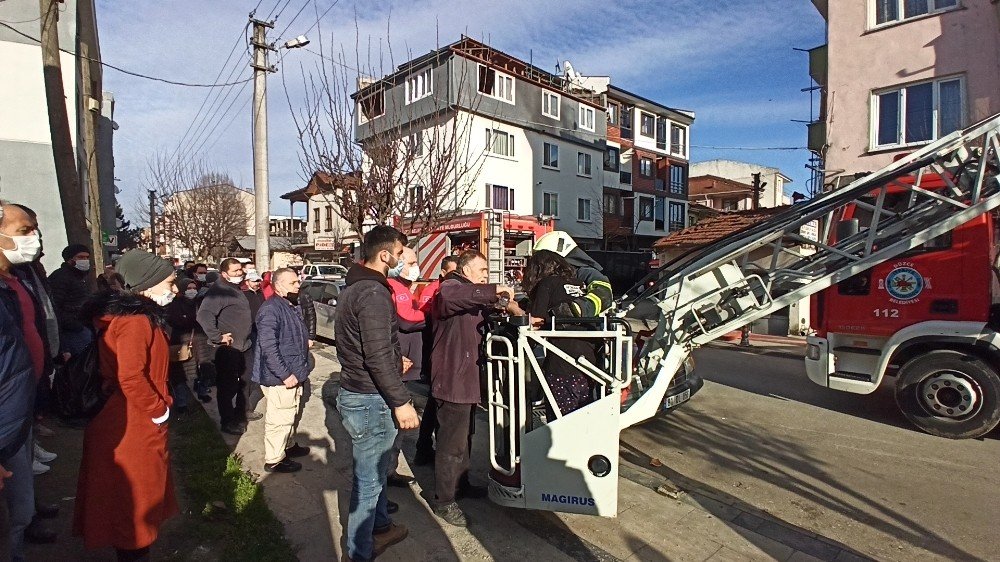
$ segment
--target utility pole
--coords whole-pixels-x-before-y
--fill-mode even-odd
[[[149,230],[150,234],[150,250],[154,255],[157,253],[156,240],[156,225],[155,227],[156,217],[155,209],[156,201],[156,191],[151,189],[152,190],[148,190],[149,206],[149,222],[150,226]]]
[[[268,66],[267,58],[268,52],[275,49],[266,42],[266,31],[274,27],[273,22],[267,22],[255,19],[251,13],[250,20],[253,27],[252,43],[254,50],[254,58],[251,65],[254,69],[253,116],[253,164],[255,211],[255,257],[257,265],[263,263],[264,270],[271,270],[270,249],[269,216],[268,155],[266,89],[267,73],[276,71],[273,66]]]
[[[105,251],[100,208],[100,192],[98,162],[96,148],[96,115],[99,114],[101,102],[94,97],[89,56],[89,46],[82,41],[79,48],[81,56],[79,63],[81,71],[81,82],[83,93],[83,117],[82,137],[87,169],[88,209],[90,229],[91,253],[94,263],[94,270],[99,273],[104,273]]]
[[[40,40],[43,64],[43,75],[55,168],[67,239],[70,244],[87,244],[92,242],[87,228],[83,197],[80,187],[66,104],[67,100],[62,77],[58,31],[59,0],[39,0],[41,27]]]
[[[757,210],[760,206],[760,200],[762,193],[763,187],[767,185],[766,182],[762,183],[761,180],[761,172],[752,173],[753,184],[752,182],[752,209]]]

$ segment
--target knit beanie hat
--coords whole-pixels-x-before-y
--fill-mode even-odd
[[[62,250],[62,255],[63,261],[67,261],[72,258],[76,255],[80,253],[90,253],[90,249],[86,246],[81,244],[71,244]]]
[[[170,262],[148,252],[140,250],[130,250],[121,257],[116,266],[117,271],[124,279],[126,289],[134,293],[138,293],[157,285],[174,273],[174,269]]]
[[[198,282],[186,277],[180,276],[175,279],[174,285],[177,288],[178,294],[183,294],[187,290],[187,286],[192,283],[196,283]]]

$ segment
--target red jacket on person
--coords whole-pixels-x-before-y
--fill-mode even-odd
[[[387,280],[393,295],[393,302],[397,313],[399,329],[399,340],[402,355],[413,362],[413,366],[403,373],[403,381],[418,380],[421,376],[423,360],[423,331],[426,326],[426,314],[418,308],[418,302],[410,291],[410,286],[395,278],[391,278]]]

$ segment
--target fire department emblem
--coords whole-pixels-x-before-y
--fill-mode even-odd
[[[916,300],[925,287],[924,277],[912,267],[902,266],[893,269],[885,278],[885,289],[893,300],[904,303]]]

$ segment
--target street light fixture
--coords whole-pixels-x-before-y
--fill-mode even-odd
[[[291,49],[300,48],[304,47],[310,43],[310,40],[304,35],[300,35],[284,43],[283,46],[286,49]]]

